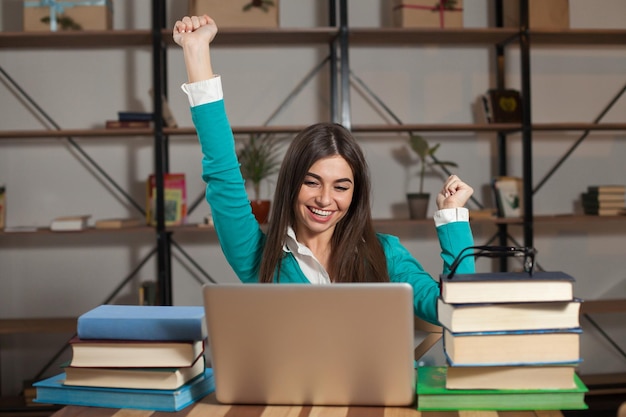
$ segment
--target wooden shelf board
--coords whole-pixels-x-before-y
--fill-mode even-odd
[[[355,133],[430,132],[521,132],[521,125],[508,123],[490,124],[441,124],[400,124],[378,125],[353,125],[351,131]],[[154,128],[123,128],[117,129],[95,128],[96,129],[30,130],[0,130],[0,140],[17,139],[30,139],[76,137],[87,138],[154,136]],[[532,125],[534,131],[626,131],[626,123],[603,123],[599,124],[585,123],[541,123]],[[232,126],[233,134],[296,134],[306,127],[305,125],[283,125],[281,126]],[[187,127],[169,128],[165,127],[162,132],[166,135],[175,136],[196,135],[195,127]]]
[[[519,31],[508,28],[470,28],[454,29],[404,28],[349,28],[349,40],[350,46],[415,46],[423,44],[466,46],[503,44],[517,37]]]
[[[111,30],[107,31],[40,32],[0,32],[0,49],[19,49],[52,48],[72,49],[97,48],[101,49],[112,48],[119,48],[143,46],[149,47],[152,43],[151,31],[147,30]]]
[[[626,46],[626,30],[620,29],[572,29],[568,30],[531,30],[529,36],[531,45],[617,45]]]
[[[604,300],[585,300],[581,305],[581,312],[584,314],[606,314],[613,313],[626,312],[626,299],[606,299]]]
[[[0,334],[39,333],[71,333],[76,332],[77,318],[20,318],[18,319],[0,319]]]
[[[349,28],[349,41],[352,46],[414,46],[426,44],[464,46],[489,45],[501,45],[518,39],[519,31],[514,28],[470,28],[448,29],[410,28]],[[150,46],[152,42],[152,31],[146,30],[120,30],[65,32],[0,32],[0,48],[11,49],[56,48],[72,49],[93,48],[119,48],[143,46]],[[309,28],[222,28],[214,43],[216,47],[232,46],[253,47],[262,46],[275,47],[284,46],[321,45],[332,43],[338,36],[338,29],[334,27],[313,27]],[[626,30],[618,29],[573,29],[569,30],[534,30],[529,33],[531,46],[544,45],[626,45]],[[161,34],[164,43],[169,46],[175,46],[171,34],[171,29],[167,28]]]

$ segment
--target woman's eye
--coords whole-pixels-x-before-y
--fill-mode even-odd
[[[304,185],[311,186],[316,186],[318,183],[314,181],[306,180],[304,181]]]
[[[342,186],[341,186],[337,186],[334,188],[338,191],[346,191],[350,188]]]

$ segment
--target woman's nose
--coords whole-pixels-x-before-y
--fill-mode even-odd
[[[330,204],[331,202],[330,189],[329,191],[327,187],[321,187],[317,196],[316,197],[316,202],[320,207],[324,207]]]

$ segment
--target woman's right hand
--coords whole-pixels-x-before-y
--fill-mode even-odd
[[[209,44],[214,38],[217,33],[218,29],[213,19],[211,19],[207,14],[202,16],[186,16],[176,22],[173,31],[173,38],[176,44],[184,47],[186,43],[191,41]]]

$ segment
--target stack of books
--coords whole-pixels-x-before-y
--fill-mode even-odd
[[[63,366],[64,372],[34,384],[37,393],[36,402],[45,403],[167,411],[177,411],[191,404],[214,390],[213,369],[206,368],[204,355],[207,333],[203,307],[183,306],[136,306],[102,305],[78,317],[77,335],[71,339],[72,359]]]
[[[596,186],[589,186],[586,192],[582,193],[581,198],[584,213],[590,215],[607,216],[622,215],[626,214],[626,186],[622,185],[600,185]]]
[[[458,274],[450,278],[446,275],[441,275],[441,296],[438,302],[438,316],[443,329],[444,352],[449,366],[418,368],[418,410],[488,409],[493,410],[524,410],[537,409],[554,410],[587,408],[584,402],[584,394],[587,390],[576,373],[577,366],[580,362],[580,336],[582,332],[579,321],[581,300],[573,297],[573,277],[561,272],[537,272],[532,275],[521,273]]]

